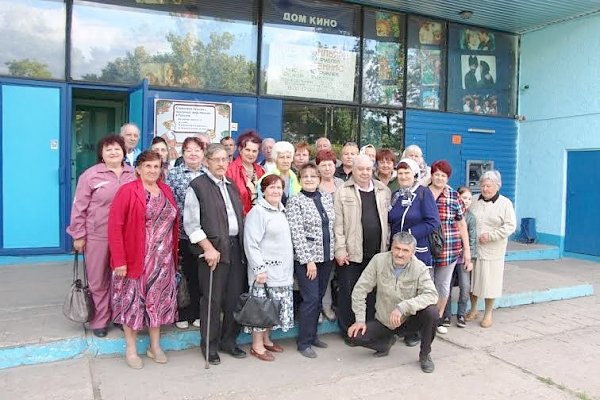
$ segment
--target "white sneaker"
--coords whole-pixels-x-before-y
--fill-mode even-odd
[[[175,326],[180,329],[185,329],[189,328],[189,324],[188,321],[179,321],[175,323]]]
[[[437,329],[437,333],[442,334],[446,334],[448,332],[448,328],[443,326],[438,326]]]
[[[199,319],[195,319],[192,324],[195,327],[200,327],[200,321]]]

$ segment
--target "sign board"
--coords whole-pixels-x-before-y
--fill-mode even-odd
[[[228,103],[222,103],[160,99],[155,99],[154,110],[154,135],[164,138],[167,142],[169,149],[169,158],[172,162],[181,155],[181,146],[184,140],[188,137],[200,134],[206,134],[213,143],[217,143],[224,137],[231,136],[231,127],[232,105]]]

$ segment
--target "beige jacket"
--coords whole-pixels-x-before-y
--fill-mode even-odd
[[[425,264],[414,256],[400,276],[396,278],[393,272],[393,264],[391,251],[375,255],[365,269],[354,287],[352,294],[352,309],[355,314],[357,322],[366,322],[366,297],[375,287],[377,288],[375,305],[376,311],[375,318],[390,329],[394,329],[389,322],[392,311],[397,307],[405,317],[413,315],[429,306],[438,303],[438,294],[428,269]]]
[[[361,198],[354,180],[351,178],[337,189],[334,195],[335,223],[334,229],[335,243],[335,257],[348,257],[350,261],[358,263],[362,262],[363,256],[363,240],[361,219],[362,211]],[[382,229],[381,250],[383,252],[387,251],[389,240],[388,214],[391,198],[391,193],[389,189],[379,181],[373,181],[378,212]]]

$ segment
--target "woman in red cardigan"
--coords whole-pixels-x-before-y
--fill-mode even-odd
[[[239,155],[234,161],[229,164],[226,174],[226,177],[232,181],[239,191],[243,207],[243,212],[244,216],[249,212],[257,198],[257,184],[259,180],[265,173],[264,169],[257,163],[257,159],[262,140],[256,131],[250,130],[240,135],[237,140],[238,151]]]
[[[131,368],[138,369],[144,367],[136,347],[137,331],[149,327],[150,345],[146,354],[157,363],[167,363],[167,358],[160,346],[160,325],[172,324],[176,320],[177,312],[176,294],[177,290],[176,275],[177,245],[178,241],[177,206],[170,188],[159,179],[161,172],[161,160],[158,154],[149,150],[141,153],[136,160],[136,172],[138,179],[122,186],[116,194],[111,207],[108,222],[108,237],[111,260],[113,293],[112,299],[113,321],[123,325],[126,341],[126,362]]]

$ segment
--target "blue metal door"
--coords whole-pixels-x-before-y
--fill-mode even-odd
[[[565,251],[595,256],[600,256],[600,235],[599,231],[600,221],[600,211],[599,207],[600,193],[600,175],[596,171],[600,161],[600,151],[569,151],[567,162],[567,195],[566,212]]]
[[[29,254],[59,252],[63,245],[65,190],[65,168],[61,158],[64,142],[62,112],[64,88],[62,86],[6,84],[1,87],[2,108],[1,113],[2,124],[1,129],[2,158],[1,163],[2,199],[1,203],[2,235],[1,253],[6,254]]]
[[[445,160],[449,162],[452,168],[452,172],[448,184],[455,189],[464,184],[465,181],[463,173],[464,167],[462,163],[462,144],[452,144],[452,134],[445,132],[427,132],[426,160],[429,165],[438,160]]]

